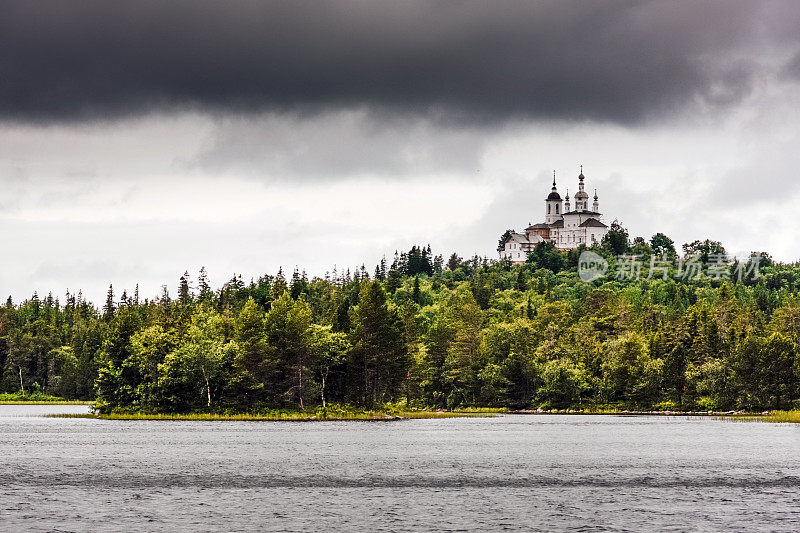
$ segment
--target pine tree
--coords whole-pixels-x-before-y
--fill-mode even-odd
[[[462,259],[455,253],[453,253],[448,260],[447,265],[448,270],[453,271],[457,269],[461,265]]]
[[[290,293],[291,297],[295,300],[299,298],[304,291],[305,287],[305,283],[296,266],[293,273],[290,288]]]
[[[438,275],[442,273],[443,269],[443,256],[441,254],[434,256],[433,267],[433,273],[434,275]]]
[[[189,282],[189,275],[188,270],[180,277],[178,294],[179,296],[179,300],[182,305],[188,305],[191,300],[191,296]]]
[[[309,343],[310,339],[311,309],[304,299],[292,300],[288,293],[284,292],[282,296],[275,301],[266,316],[265,322],[268,340],[275,349],[280,359],[278,366],[285,396],[296,400],[298,406],[303,409],[305,405],[306,385],[311,377],[307,370],[313,364]]]
[[[402,284],[402,274],[398,266],[398,260],[396,259],[392,264],[386,277],[386,290],[389,294],[393,294]]]
[[[234,380],[234,387],[239,396],[239,401],[248,408],[261,399],[265,399],[273,403],[279,400],[275,394],[275,374],[277,362],[275,351],[268,343],[266,337],[264,317],[253,298],[249,298],[243,307],[237,318],[234,337],[238,349],[235,361],[236,376]]]
[[[69,316],[74,312],[75,308],[75,296],[67,289],[65,297],[66,297],[65,311]]]
[[[400,390],[400,386],[408,371],[410,363],[405,344],[401,320],[395,311],[388,306],[386,293],[379,281],[370,282],[365,280],[361,284],[359,303],[355,310],[356,321],[353,336],[353,348],[351,362],[348,368],[352,396],[368,406],[380,401],[389,401],[395,398]]]
[[[115,312],[114,295],[113,288],[113,284],[110,284],[108,290],[105,304],[103,308],[104,316],[105,320],[110,320],[113,316]]]
[[[528,278],[527,273],[524,268],[520,268],[518,273],[516,282],[515,287],[517,291],[525,292],[528,288]]]
[[[272,298],[273,301],[278,299],[287,290],[287,286],[285,278],[282,268],[280,266],[271,288]]]
[[[333,332],[342,332],[349,333],[351,327],[349,314],[351,305],[349,297],[345,296],[339,303],[336,310],[335,318],[332,329]]]
[[[199,272],[198,279],[198,283],[199,299],[204,300],[210,294],[211,290],[205,266],[202,266]]]

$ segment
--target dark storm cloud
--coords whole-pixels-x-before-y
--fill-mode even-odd
[[[758,71],[759,46],[789,46],[800,14],[800,3],[633,1],[579,2],[562,0],[549,2],[341,2],[156,1],[112,2],[105,0],[74,1],[4,1],[0,18],[0,117],[20,121],[84,120],[120,117],[150,111],[196,108],[218,111],[290,110],[303,112],[362,106],[414,113],[438,112],[449,118],[478,121],[538,117],[636,122],[693,103],[727,105],[746,96]]]

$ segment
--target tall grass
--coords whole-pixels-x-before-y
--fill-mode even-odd
[[[63,398],[52,396],[39,392],[34,392],[25,394],[17,393],[0,393],[0,405],[40,404],[59,404],[82,405],[88,405],[93,402],[83,401],[67,400]]]
[[[344,405],[335,405],[308,411],[286,410],[267,410],[250,413],[210,413],[206,412],[184,413],[115,412],[100,414],[56,414],[48,416],[60,418],[96,418],[106,420],[174,420],[197,421],[324,421],[365,420],[428,419],[465,417],[491,417],[506,410],[500,409],[477,408],[449,411],[444,411],[417,409],[399,409],[390,405],[374,410],[366,410]]]
[[[751,419],[765,422],[786,423],[800,423],[800,411],[796,410],[790,411],[771,411],[769,414],[755,417]]]

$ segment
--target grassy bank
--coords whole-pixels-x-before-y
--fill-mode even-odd
[[[437,410],[405,410],[399,409],[365,410],[342,408],[334,408],[312,411],[282,410],[273,410],[254,413],[168,413],[116,412],[104,414],[83,413],[44,415],[56,418],[86,418],[106,420],[165,420],[188,421],[374,421],[406,419],[427,419],[473,417],[492,417],[502,413],[519,414],[560,414],[658,416],[706,416],[744,421],[752,421],[786,423],[800,423],[800,410],[788,411],[772,411],[768,413],[717,412],[711,411],[645,411],[608,409],[578,410],[538,410],[508,411],[504,409],[486,408],[475,408],[449,411]],[[63,402],[61,403],[86,404],[90,402]]]
[[[93,402],[87,401],[67,400],[63,398],[39,393],[24,394],[14,393],[2,393],[0,396],[0,405],[23,405],[58,404],[81,405],[89,405]]]
[[[491,417],[506,411],[502,409],[469,409],[450,411],[410,410],[385,409],[379,410],[365,410],[345,408],[331,408],[312,411],[275,410],[253,413],[158,413],[128,412],[115,412],[103,414],[56,414],[47,416],[62,418],[95,418],[105,420],[172,420],[195,421],[343,421],[352,420],[375,421],[405,419],[427,419],[469,417]]]
[[[800,410],[794,410],[790,411],[771,411],[768,413],[757,415],[753,415],[735,416],[735,418],[746,421],[754,421],[778,423],[800,423]]]

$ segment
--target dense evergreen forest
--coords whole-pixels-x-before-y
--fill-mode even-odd
[[[741,266],[712,264],[711,257],[724,249],[712,240],[685,244],[680,255],[666,235],[629,241],[626,230],[615,224],[601,246],[592,249],[611,263],[608,273],[588,283],[581,280],[577,269],[580,250],[562,252],[540,243],[523,266],[481,258],[438,257],[427,247],[415,247],[370,270],[336,271],[312,280],[296,269],[287,281],[282,272],[247,282],[237,275],[214,292],[203,269],[195,279],[182,275],[173,297],[166,286],[158,298],[148,299],[109,288],[106,304],[99,310],[77,293],[63,299],[36,296],[17,305],[10,298],[0,310],[0,392],[37,391],[72,399],[93,399],[101,409],[156,412],[252,412],[268,408],[307,409],[333,403],[369,407],[393,401],[434,408],[468,407],[557,408],[609,405],[634,408],[744,410],[786,409],[800,396],[800,265],[774,263],[763,253],[759,271],[731,277]],[[620,276],[619,253],[641,257],[641,276]],[[681,274],[684,255],[696,255],[700,269],[689,277]],[[652,257],[659,257],[662,270],[650,272]]]

